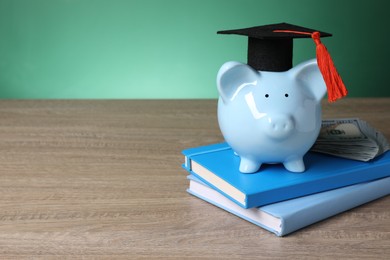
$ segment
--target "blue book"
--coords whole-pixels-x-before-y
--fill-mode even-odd
[[[278,236],[283,236],[317,222],[325,219],[342,212],[387,195],[390,194],[390,177],[380,179],[370,182],[362,183],[323,192],[255,208],[245,209],[239,206],[195,177],[190,175],[190,185],[187,191],[191,194],[248,221],[276,234]]]
[[[293,173],[288,171],[280,164],[262,165],[258,173],[250,174],[244,174],[239,172],[239,163],[240,159],[226,143],[219,143],[200,147],[187,149],[183,151],[185,158],[184,168],[196,176],[205,183],[242,207],[247,208],[257,207],[299,197],[346,186],[374,180],[390,176],[390,153],[388,152],[369,162],[364,162],[345,159],[318,153],[310,152],[305,155],[304,159],[306,171],[302,173]]]

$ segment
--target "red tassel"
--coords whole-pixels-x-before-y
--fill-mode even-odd
[[[310,35],[314,41],[316,45],[316,49],[317,63],[326,85],[328,94],[328,101],[333,102],[347,95],[348,92],[339,74],[336,69],[331,57],[327,49],[320,40],[320,32],[312,32],[314,33],[297,31],[287,30],[275,30],[272,32],[289,33],[293,33],[297,34]]]
[[[321,43],[320,38],[320,32],[315,32],[310,35],[314,41],[316,45],[316,49],[317,63],[320,70],[322,74],[327,87],[328,97],[328,102],[333,102],[347,95],[348,92],[339,74],[336,69],[331,57],[326,47]]]

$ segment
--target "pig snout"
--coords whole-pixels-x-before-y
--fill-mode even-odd
[[[280,114],[276,115],[271,115],[267,116],[263,122],[264,130],[267,135],[272,138],[277,139],[284,139],[288,137],[293,133],[294,127],[294,121],[292,117],[288,115],[283,115]]]

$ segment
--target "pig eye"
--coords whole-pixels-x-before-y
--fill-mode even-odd
[[[268,98],[269,96],[269,94],[265,94],[265,97]]]
[[[285,96],[286,97],[290,96],[286,93]]]

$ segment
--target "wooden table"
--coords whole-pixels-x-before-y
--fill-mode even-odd
[[[266,258],[295,258],[300,259],[314,257],[337,259],[350,257],[355,258],[384,259],[390,256],[390,197],[386,197],[313,225],[283,238],[278,237],[258,227],[187,194],[186,172],[180,167],[184,160],[180,150],[187,148],[222,141],[216,118],[216,100],[90,100],[17,101],[1,100],[0,105],[0,259],[15,258],[19,259],[33,256],[81,258],[173,258],[216,258],[225,259]],[[324,118],[339,117],[360,117],[381,131],[390,139],[390,99],[347,99],[331,104],[323,103]]]

